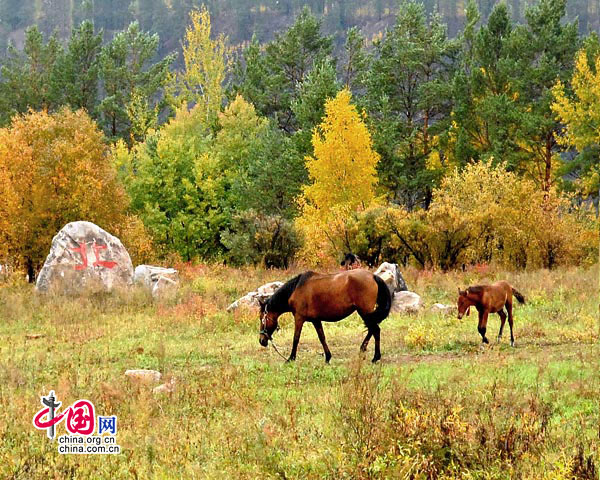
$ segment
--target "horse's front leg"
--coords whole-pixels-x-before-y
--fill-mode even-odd
[[[295,361],[296,357],[297,349],[304,321],[304,319],[300,317],[295,317],[295,330],[294,334],[292,350],[290,356],[287,361],[288,362]]]
[[[326,364],[327,362],[328,364],[332,356],[327,344],[326,341],[322,324],[321,320],[314,320],[313,323],[319,339],[322,345],[324,350]]]
[[[480,310],[479,315],[479,319],[478,330],[482,338],[482,343],[486,344],[489,343],[488,339],[486,337],[486,331],[488,316],[488,311],[486,310],[482,312]]]

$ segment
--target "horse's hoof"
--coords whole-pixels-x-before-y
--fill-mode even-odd
[[[327,357],[325,359],[326,364],[329,364],[331,359],[331,356]]]
[[[294,360],[296,359],[291,357],[287,359],[285,363],[290,363],[296,361]]]
[[[515,344],[514,341],[511,341],[511,347],[515,348]]]
[[[377,363],[380,359],[382,357],[375,357],[372,359],[372,363],[374,364]]]

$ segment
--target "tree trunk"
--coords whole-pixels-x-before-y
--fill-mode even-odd
[[[429,115],[429,111],[425,111],[424,123],[423,128],[423,151],[425,157],[429,154],[429,144],[428,131]]]
[[[26,262],[26,265],[28,280],[29,283],[34,283],[35,279],[35,272],[32,260],[28,258]]]
[[[553,136],[551,133],[546,140],[544,156],[545,169],[544,170],[544,179],[542,184],[542,188],[545,193],[545,198],[547,198],[551,187],[552,179],[552,142]]]

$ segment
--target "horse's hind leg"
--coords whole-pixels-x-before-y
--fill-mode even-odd
[[[504,311],[505,310],[501,310],[497,312],[501,319],[501,322],[499,331],[497,339],[498,343],[500,343],[505,323],[507,317]]]
[[[326,341],[322,324],[321,320],[314,320],[313,323],[319,339],[322,345],[324,350],[326,364],[327,362],[328,364],[332,356],[327,344]]]
[[[506,302],[506,307],[508,315],[508,321],[510,329],[511,341],[511,347],[515,346],[514,342],[513,329],[513,323],[512,306],[512,302]]]
[[[375,324],[370,327],[370,332],[372,329],[372,333],[375,340],[375,351],[374,356],[371,363],[375,363],[380,360],[381,356],[380,347],[380,327],[376,324]]]
[[[369,341],[373,334],[371,330],[369,329],[368,328],[368,332],[364,340],[361,345],[360,350],[361,352],[365,352],[367,349]]]

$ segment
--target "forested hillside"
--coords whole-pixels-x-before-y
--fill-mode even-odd
[[[392,15],[385,7],[345,10],[373,18],[389,16],[389,27],[375,36],[355,27],[343,31],[350,18],[331,27],[331,16],[314,14],[330,8],[328,3],[300,9],[277,4],[281,26],[269,21],[269,33],[238,46],[240,26],[223,28],[238,17],[210,5],[174,17],[171,13],[187,10],[176,2],[161,15],[158,2],[153,9],[125,9],[120,1],[103,11],[109,2],[74,4],[64,25],[86,17],[82,10],[93,9],[96,23],[86,20],[74,24],[66,42],[34,26],[27,29],[22,49],[11,45],[0,63],[0,199],[0,261],[26,267],[32,279],[46,254],[45,245],[66,222],[85,218],[121,235],[137,262],[175,257],[283,267],[298,259],[308,264],[327,264],[345,251],[354,251],[370,265],[384,260],[447,269],[470,263],[498,263],[515,269],[585,263],[597,257],[597,220],[590,199],[597,204],[600,181],[600,40],[595,32],[582,34],[576,21],[568,20],[566,0],[542,0],[526,9],[521,23],[512,18],[510,7],[501,2],[488,14],[469,1],[462,27],[452,36],[442,18],[417,1],[400,2]],[[252,14],[245,26],[276,11],[265,6]],[[160,53],[167,43],[182,47],[181,55]],[[235,33],[231,37],[215,32],[213,18],[220,19],[222,29]],[[100,27],[120,29],[107,36]]]
[[[22,47],[24,40],[25,27],[35,24],[47,35],[57,30],[60,39],[67,40],[73,27],[87,19],[93,21],[97,29],[103,29],[106,40],[128,26],[130,22],[137,20],[143,30],[158,33],[160,37],[159,52],[161,56],[180,49],[181,38],[188,20],[188,13],[193,8],[205,4],[211,13],[215,32],[227,34],[232,45],[242,44],[249,41],[254,33],[261,42],[271,40],[275,32],[291,25],[303,6],[308,5],[314,14],[322,18],[324,33],[334,36],[337,46],[342,44],[347,28],[358,26],[369,40],[376,37],[394,22],[398,7],[398,0],[353,0],[337,1],[315,0],[308,1],[292,0],[266,0],[259,2],[247,0],[45,0],[0,0],[0,51],[4,52],[9,40]],[[450,38],[456,36],[465,23],[466,0],[424,0],[426,13],[439,12],[447,25]],[[598,0],[568,0],[567,5],[567,19],[572,20],[578,17],[579,31],[583,34],[600,29],[600,12]],[[533,4],[533,0],[507,0],[513,20],[524,22],[526,8]],[[497,0],[476,0],[483,20],[486,20]]]

